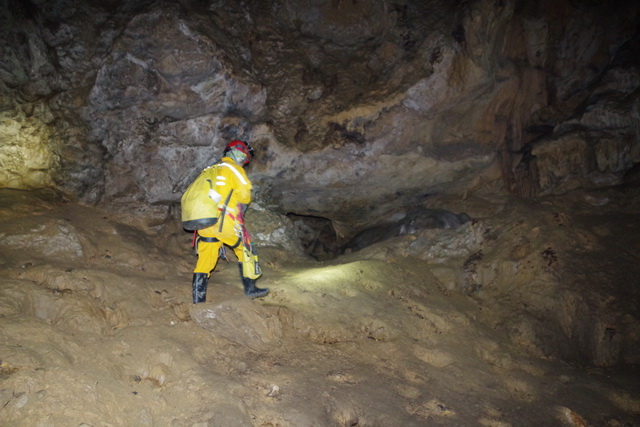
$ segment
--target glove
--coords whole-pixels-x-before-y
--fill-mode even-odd
[[[214,201],[217,203],[220,203],[222,196],[217,192],[213,189],[210,189],[208,192],[209,197]]]

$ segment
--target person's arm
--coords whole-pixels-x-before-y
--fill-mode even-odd
[[[246,211],[246,207],[251,203],[252,189],[252,185],[243,168],[237,166],[236,170],[237,172],[235,184],[236,198],[238,205],[238,209],[244,209],[243,212]],[[242,208],[241,205],[245,205]]]

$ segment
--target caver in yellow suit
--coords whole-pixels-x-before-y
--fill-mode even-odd
[[[217,263],[222,245],[226,245],[232,248],[239,261],[239,267],[245,295],[251,298],[265,297],[270,290],[256,287],[255,282],[257,277],[261,274],[255,261],[253,265],[257,269],[250,274],[243,267],[247,262],[246,258],[252,255],[246,250],[251,244],[249,236],[244,226],[244,213],[251,200],[252,185],[243,169],[251,160],[253,151],[247,142],[235,140],[229,143],[224,150],[224,157],[216,166],[217,171],[211,194],[218,199],[218,220],[214,225],[198,230],[197,246],[198,260],[194,270],[193,283],[193,303],[206,302],[206,295],[208,280]]]

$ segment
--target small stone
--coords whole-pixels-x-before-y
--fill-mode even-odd
[[[20,408],[24,407],[27,403],[29,399],[27,393],[25,392],[19,392],[21,393],[17,393],[14,395],[15,401],[15,406],[16,408]]]
[[[269,393],[268,391],[267,397],[278,397],[280,394],[280,387],[277,385],[271,385],[270,388]]]

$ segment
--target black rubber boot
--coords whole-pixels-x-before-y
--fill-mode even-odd
[[[193,278],[192,289],[193,303],[195,304],[203,302],[206,302],[206,298],[207,286],[208,278],[206,273],[194,273]]]
[[[244,290],[244,294],[251,299],[265,297],[269,292],[269,288],[259,288],[255,286],[256,280],[244,277],[243,272],[243,267],[242,263],[239,263],[239,268]]]

